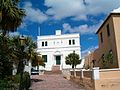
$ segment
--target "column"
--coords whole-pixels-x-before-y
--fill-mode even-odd
[[[99,67],[94,67],[92,70],[92,77],[94,80],[98,80],[100,78],[99,73]]]

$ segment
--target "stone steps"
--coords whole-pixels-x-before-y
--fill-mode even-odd
[[[46,71],[43,73],[49,75],[54,74],[59,74],[63,73],[59,70],[60,71]]]
[[[59,71],[60,70],[60,66],[58,65],[54,66],[52,66],[52,71]]]
[[[52,71],[45,71],[44,74],[49,74],[47,75],[52,74],[61,74],[62,73],[60,69],[60,67],[61,66],[57,65],[52,67]]]

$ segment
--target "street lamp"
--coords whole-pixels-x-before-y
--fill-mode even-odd
[[[2,12],[0,12],[0,23],[2,20]]]
[[[0,22],[2,22],[2,12],[0,12]],[[0,24],[0,31],[2,27]],[[1,35],[1,31],[0,33]]]
[[[22,85],[23,76],[24,66],[24,52],[25,46],[24,48],[25,44],[25,37],[23,35],[20,37],[20,41],[21,47],[20,46],[21,50],[21,55],[22,53],[21,57],[22,56],[20,60],[20,81],[19,90],[23,90]]]

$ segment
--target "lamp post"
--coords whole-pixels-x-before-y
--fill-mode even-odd
[[[20,60],[20,81],[19,90],[23,90],[22,85],[23,76],[24,66],[24,50],[25,46],[24,48],[25,41],[25,37],[23,35],[20,37],[20,41],[21,47],[20,46],[21,50],[21,55],[22,53],[21,57],[22,56]]]
[[[0,11],[0,23],[2,20],[2,11]],[[0,31],[2,27],[1,26],[0,24]],[[1,35],[1,31],[0,33]]]
[[[2,20],[2,11],[0,11],[0,23]]]

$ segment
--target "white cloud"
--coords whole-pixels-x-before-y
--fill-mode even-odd
[[[101,25],[102,21],[99,22],[99,23],[95,25],[89,26],[86,24],[75,27],[72,28],[70,24],[68,23],[64,23],[63,26],[63,33],[67,33],[67,32],[71,33],[75,33],[86,34],[90,34],[95,33],[99,26]]]
[[[113,10],[112,12],[116,13],[120,13],[120,7],[118,8]]]
[[[120,0],[93,0],[95,1],[91,0],[45,0],[45,4],[48,8],[49,6],[49,8],[46,13],[49,15],[53,15],[53,18],[56,19],[62,19],[68,17],[72,17],[70,16],[74,17],[72,19],[76,20],[80,20],[82,19],[86,20],[88,14],[89,15],[96,15],[101,13],[105,13],[105,14],[110,12],[111,11],[115,8],[119,7],[120,5]],[[83,2],[84,1],[86,2]]]
[[[84,50],[81,52],[82,56],[83,57],[89,53],[90,52],[92,52],[98,48],[98,46],[91,46],[91,47],[85,50]]]
[[[9,35],[10,37],[15,36],[19,36],[21,34],[18,32],[9,32]]]
[[[23,22],[22,22],[19,28],[22,29],[27,27],[27,25],[25,21]]]
[[[59,19],[67,17],[74,16],[79,17],[84,15],[81,15],[78,13],[82,11],[83,12],[85,7],[82,1],[81,3],[81,0],[45,0],[45,5],[48,7],[50,7],[47,11],[46,13],[50,15],[54,15],[52,16],[56,19]]]
[[[85,1],[89,4],[88,5],[86,9],[88,10],[88,14],[92,14],[93,15],[101,13],[105,13],[105,14],[110,12],[111,11],[115,8],[118,8],[120,5],[120,0],[93,0],[95,1],[91,0],[87,0]]]
[[[86,40],[93,40],[95,38],[92,37],[90,37]]]
[[[41,10],[37,8],[33,8],[32,5],[33,4],[29,2],[25,2],[23,7],[26,11],[26,16],[25,20],[26,20],[37,23],[41,23],[47,20],[48,18],[48,16],[41,11]]]

